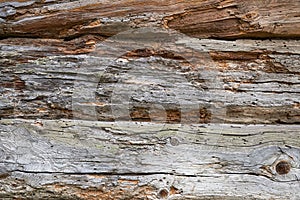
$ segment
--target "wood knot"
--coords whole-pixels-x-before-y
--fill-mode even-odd
[[[259,17],[259,14],[256,12],[250,12],[246,13],[243,17],[242,15],[242,18],[244,21],[249,21],[249,22],[254,20],[255,19]]]
[[[163,188],[164,189],[161,189],[158,193],[159,198],[164,199],[166,199],[169,195],[169,191],[167,189]]]
[[[170,138],[170,144],[173,146],[178,146],[180,142],[179,141],[177,138]]]
[[[289,163],[286,161],[281,161],[277,163],[275,169],[276,167],[276,172],[280,175],[288,174],[290,171],[291,167],[290,163]]]
[[[6,172],[5,173],[1,173],[1,170],[0,172],[0,180],[3,179],[5,179],[10,176],[10,174]]]
[[[14,88],[17,90],[21,90],[25,88],[25,81],[21,80],[20,78],[16,76],[15,78],[14,76]]]

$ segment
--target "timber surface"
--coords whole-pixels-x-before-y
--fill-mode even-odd
[[[2,183],[0,197],[24,197],[29,198],[43,196],[55,197],[64,196],[68,199],[76,198],[93,199],[161,199],[167,198],[174,199],[217,199],[300,199],[299,192],[300,161],[299,132],[299,125],[248,125],[192,124],[188,125],[170,124],[161,125],[156,123],[108,122],[61,120],[34,120],[8,119],[1,122],[1,182]],[[289,173],[282,175],[277,172],[276,167],[281,160],[290,163]]]
[[[81,199],[85,200],[114,199],[217,199],[224,200],[247,199],[289,199],[300,200],[300,96],[300,0],[241,1],[233,0],[204,0],[130,1],[82,0],[11,1],[1,0],[0,6],[0,199]]]

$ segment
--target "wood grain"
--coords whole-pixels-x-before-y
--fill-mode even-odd
[[[139,199],[161,199],[160,195],[166,195],[161,190],[165,189],[166,194],[169,199],[193,199],[197,197],[201,199],[237,199],[241,197],[248,199],[299,199],[299,151],[299,126],[295,125],[284,126],[268,125],[200,125],[194,124],[190,125],[176,124],[164,125],[153,123],[144,123],[120,122],[116,123],[66,120],[16,120],[1,120],[1,173],[6,175],[0,181],[5,183],[7,187],[1,187],[0,196],[13,195],[27,197],[39,195],[45,195],[50,198],[59,196],[71,198],[98,199],[120,199],[124,198]],[[281,160],[289,163],[291,167],[287,174],[278,174],[276,167]],[[35,189],[38,194],[31,194]]]
[[[86,54],[67,51],[69,42],[59,44],[55,41],[49,40],[23,40],[22,46],[16,45],[17,39],[3,40],[0,45],[2,60],[1,90],[3,99],[0,117],[11,117],[55,119],[64,118],[89,119],[109,121],[120,120],[147,121],[162,121],[168,123],[177,123],[181,121],[188,121],[196,123],[207,123],[211,122],[228,123],[278,123],[291,124],[300,122],[299,77],[299,61],[300,45],[298,40],[289,41],[281,40],[268,41],[258,40],[254,41],[250,40],[223,41],[215,40],[199,40],[184,36],[171,42],[161,43],[159,48],[152,48],[155,42],[151,40],[146,47],[123,38],[117,42],[112,43],[113,39],[95,42],[92,47],[88,44],[84,44]],[[118,108],[127,110],[119,114],[112,112]],[[132,32],[124,32],[125,37],[130,36]],[[164,37],[169,38],[175,37],[173,33]]]
[[[300,41],[300,0],[294,0],[239,0],[158,0],[140,1],[118,0],[113,1],[101,0],[18,0],[12,1],[0,0],[0,199],[11,200],[17,199],[116,200],[127,199],[140,200],[149,199],[192,200],[197,199],[235,200],[239,199],[254,200],[299,200],[300,178],[300,126]]]
[[[93,34],[108,37],[132,27],[158,26],[162,26],[180,31],[191,36],[203,38],[268,38],[272,37],[277,38],[299,38],[300,34],[300,12],[298,8],[300,4],[299,0],[270,0],[266,1],[256,0],[252,1],[220,0],[189,1],[175,0],[162,1],[158,0],[144,1],[134,1],[122,0],[116,1],[94,0],[80,1],[82,0],[70,1],[25,1],[2,1],[0,5],[1,28],[0,37],[34,37],[71,39],[88,34]]]

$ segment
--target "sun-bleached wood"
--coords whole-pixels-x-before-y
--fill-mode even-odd
[[[300,158],[299,125],[264,125],[198,124],[161,124],[145,122],[103,122],[75,120],[36,120],[8,119],[1,121],[1,143],[0,147],[1,155],[1,180],[6,186],[0,187],[0,194],[2,198],[11,196],[20,197],[38,197],[38,195],[54,198],[60,196],[69,199],[75,198],[96,199],[120,199],[124,198],[139,199],[158,199],[162,198],[177,199],[237,199],[241,198],[250,199],[299,199],[299,178],[300,174],[299,165]],[[288,162],[290,166],[289,172],[285,174],[277,174],[276,165],[282,161]]]

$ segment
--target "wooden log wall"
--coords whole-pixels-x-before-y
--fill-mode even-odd
[[[18,0],[12,1],[0,0],[0,199],[76,199],[80,200],[151,199],[212,199],[225,200],[248,199],[273,200],[277,199],[300,200],[300,10],[300,0],[164,0],[113,0]]]

